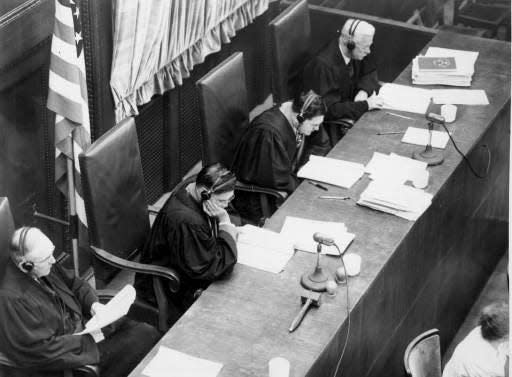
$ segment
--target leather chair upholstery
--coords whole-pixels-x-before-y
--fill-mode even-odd
[[[95,257],[100,261],[119,269],[152,275],[158,308],[140,298],[136,308],[144,308],[148,312],[131,313],[135,318],[154,324],[158,324],[158,328],[163,331],[167,329],[169,324],[168,301],[161,284],[168,284],[171,291],[175,292],[179,289],[180,281],[178,274],[173,269],[130,261],[137,256],[143,246],[150,229],[149,215],[144,190],[144,181],[139,147],[134,118],[129,118],[111,129],[95,141],[87,151],[79,156],[85,207],[88,221],[89,241]],[[95,260],[95,274],[97,265]]]
[[[441,377],[441,359],[440,346],[439,329],[431,329],[421,334],[412,340],[407,347],[404,356],[404,365],[406,372],[409,377]]]
[[[311,33],[311,28],[308,4],[307,0],[299,0],[289,6],[269,24],[271,33],[272,61],[272,87],[274,102],[280,103],[290,99],[301,89],[302,78],[301,76],[303,68],[308,59],[308,55],[310,47]]]
[[[240,138],[248,126],[249,115],[243,56],[242,52],[236,52],[229,57],[203,77],[196,83],[199,94],[199,101],[202,123],[203,145],[203,159],[206,165],[219,161],[229,168],[233,163],[233,157]],[[270,188],[263,187],[246,182],[238,181],[234,190],[259,193],[261,204],[265,217],[269,217],[274,210],[268,199],[268,195],[275,198],[278,203],[282,203],[286,197],[286,193]]]
[[[199,90],[199,97],[202,122],[203,146],[203,159],[206,165],[216,162],[220,162],[229,167],[232,163],[232,159],[239,139],[248,125],[249,113],[247,99],[246,81],[243,58],[243,53],[239,52],[233,54],[195,83]]]

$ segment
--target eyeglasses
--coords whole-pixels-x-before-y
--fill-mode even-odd
[[[215,198],[217,202],[221,203],[222,204],[228,204],[236,197],[233,195],[227,199],[223,199]]]

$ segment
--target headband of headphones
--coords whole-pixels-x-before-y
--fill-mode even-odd
[[[235,175],[231,171],[227,170],[223,174],[219,175],[210,188],[205,190],[201,191],[201,197],[202,201],[211,199],[211,195],[217,192],[228,185],[232,185],[236,179]]]
[[[357,28],[361,21],[362,20],[356,19],[352,19],[348,32],[348,38],[349,38],[346,45],[349,50],[353,50],[356,46],[354,40],[353,41],[355,33],[355,32]]]
[[[21,255],[21,261],[19,261],[18,266],[21,270],[28,273],[33,269],[34,263],[26,260],[26,249],[25,245],[28,232],[33,228],[25,226],[21,228],[19,234],[18,245],[12,244],[13,249],[18,249]]]
[[[307,93],[307,95],[306,99],[305,99],[300,111],[297,115],[297,119],[299,123],[303,123],[305,121],[304,114],[309,108],[318,96],[318,95],[311,91]]]

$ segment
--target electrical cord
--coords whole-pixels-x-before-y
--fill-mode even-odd
[[[336,368],[334,372],[333,377],[335,377],[337,374],[347,346],[350,334],[350,328],[351,324],[350,311],[349,297],[348,280],[348,276],[345,264],[343,260],[343,256],[337,244],[335,242],[334,245],[339,253],[341,262],[344,270],[346,282],[345,284],[346,288],[347,306],[346,304],[347,314],[347,333],[344,345],[339,359],[337,363]]]
[[[491,152],[489,148],[486,144],[481,145],[480,147],[485,148],[487,149],[488,155],[488,161],[485,173],[484,175],[481,175],[476,172],[468,159],[460,150],[451,135],[446,126],[443,121],[443,123],[441,123],[447,133],[457,152],[461,155],[471,171],[477,178],[483,179],[487,177],[488,176],[491,163]]]

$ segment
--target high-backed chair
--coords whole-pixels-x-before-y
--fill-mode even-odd
[[[243,56],[242,52],[236,52],[229,57],[203,77],[196,83],[199,94],[199,101],[202,123],[203,147],[203,159],[205,165],[219,161],[229,168],[233,163],[233,157],[239,140],[248,125],[249,115]],[[235,190],[256,192],[260,194],[264,216],[269,217],[273,211],[266,195],[274,197],[278,202],[282,202],[287,194],[274,189],[262,187],[248,182],[237,182]]]
[[[281,103],[292,98],[301,89],[302,81],[302,71],[308,57],[310,47],[311,29],[308,4],[307,0],[298,0],[289,6],[280,14],[274,19],[270,23],[272,62],[272,91],[274,102]]]
[[[441,377],[441,359],[440,346],[439,329],[431,329],[421,334],[412,340],[407,347],[404,356],[404,365],[407,375],[411,377]]]
[[[150,229],[149,215],[144,190],[144,183],[138,139],[133,118],[129,118],[108,131],[94,142],[87,151],[79,156],[81,170],[82,184],[91,247],[95,256],[98,260],[116,268],[153,276],[153,285],[156,297],[157,308],[142,298],[139,307],[146,307],[147,313],[141,313],[140,318],[153,324],[158,323],[158,328],[163,331],[167,329],[170,316],[168,312],[169,303],[163,285],[167,284],[172,292],[179,290],[180,280],[177,273],[173,269],[133,262],[143,246]],[[158,320],[148,320],[148,312],[150,317]]]
[[[0,274],[4,273],[4,267],[10,258],[9,255],[10,241],[14,232],[15,227],[8,200],[6,197],[0,197]],[[22,376],[25,372],[5,355],[0,352],[0,377],[11,377]],[[97,366],[87,365],[82,367],[77,368],[72,371],[73,377],[98,377],[99,374]]]

